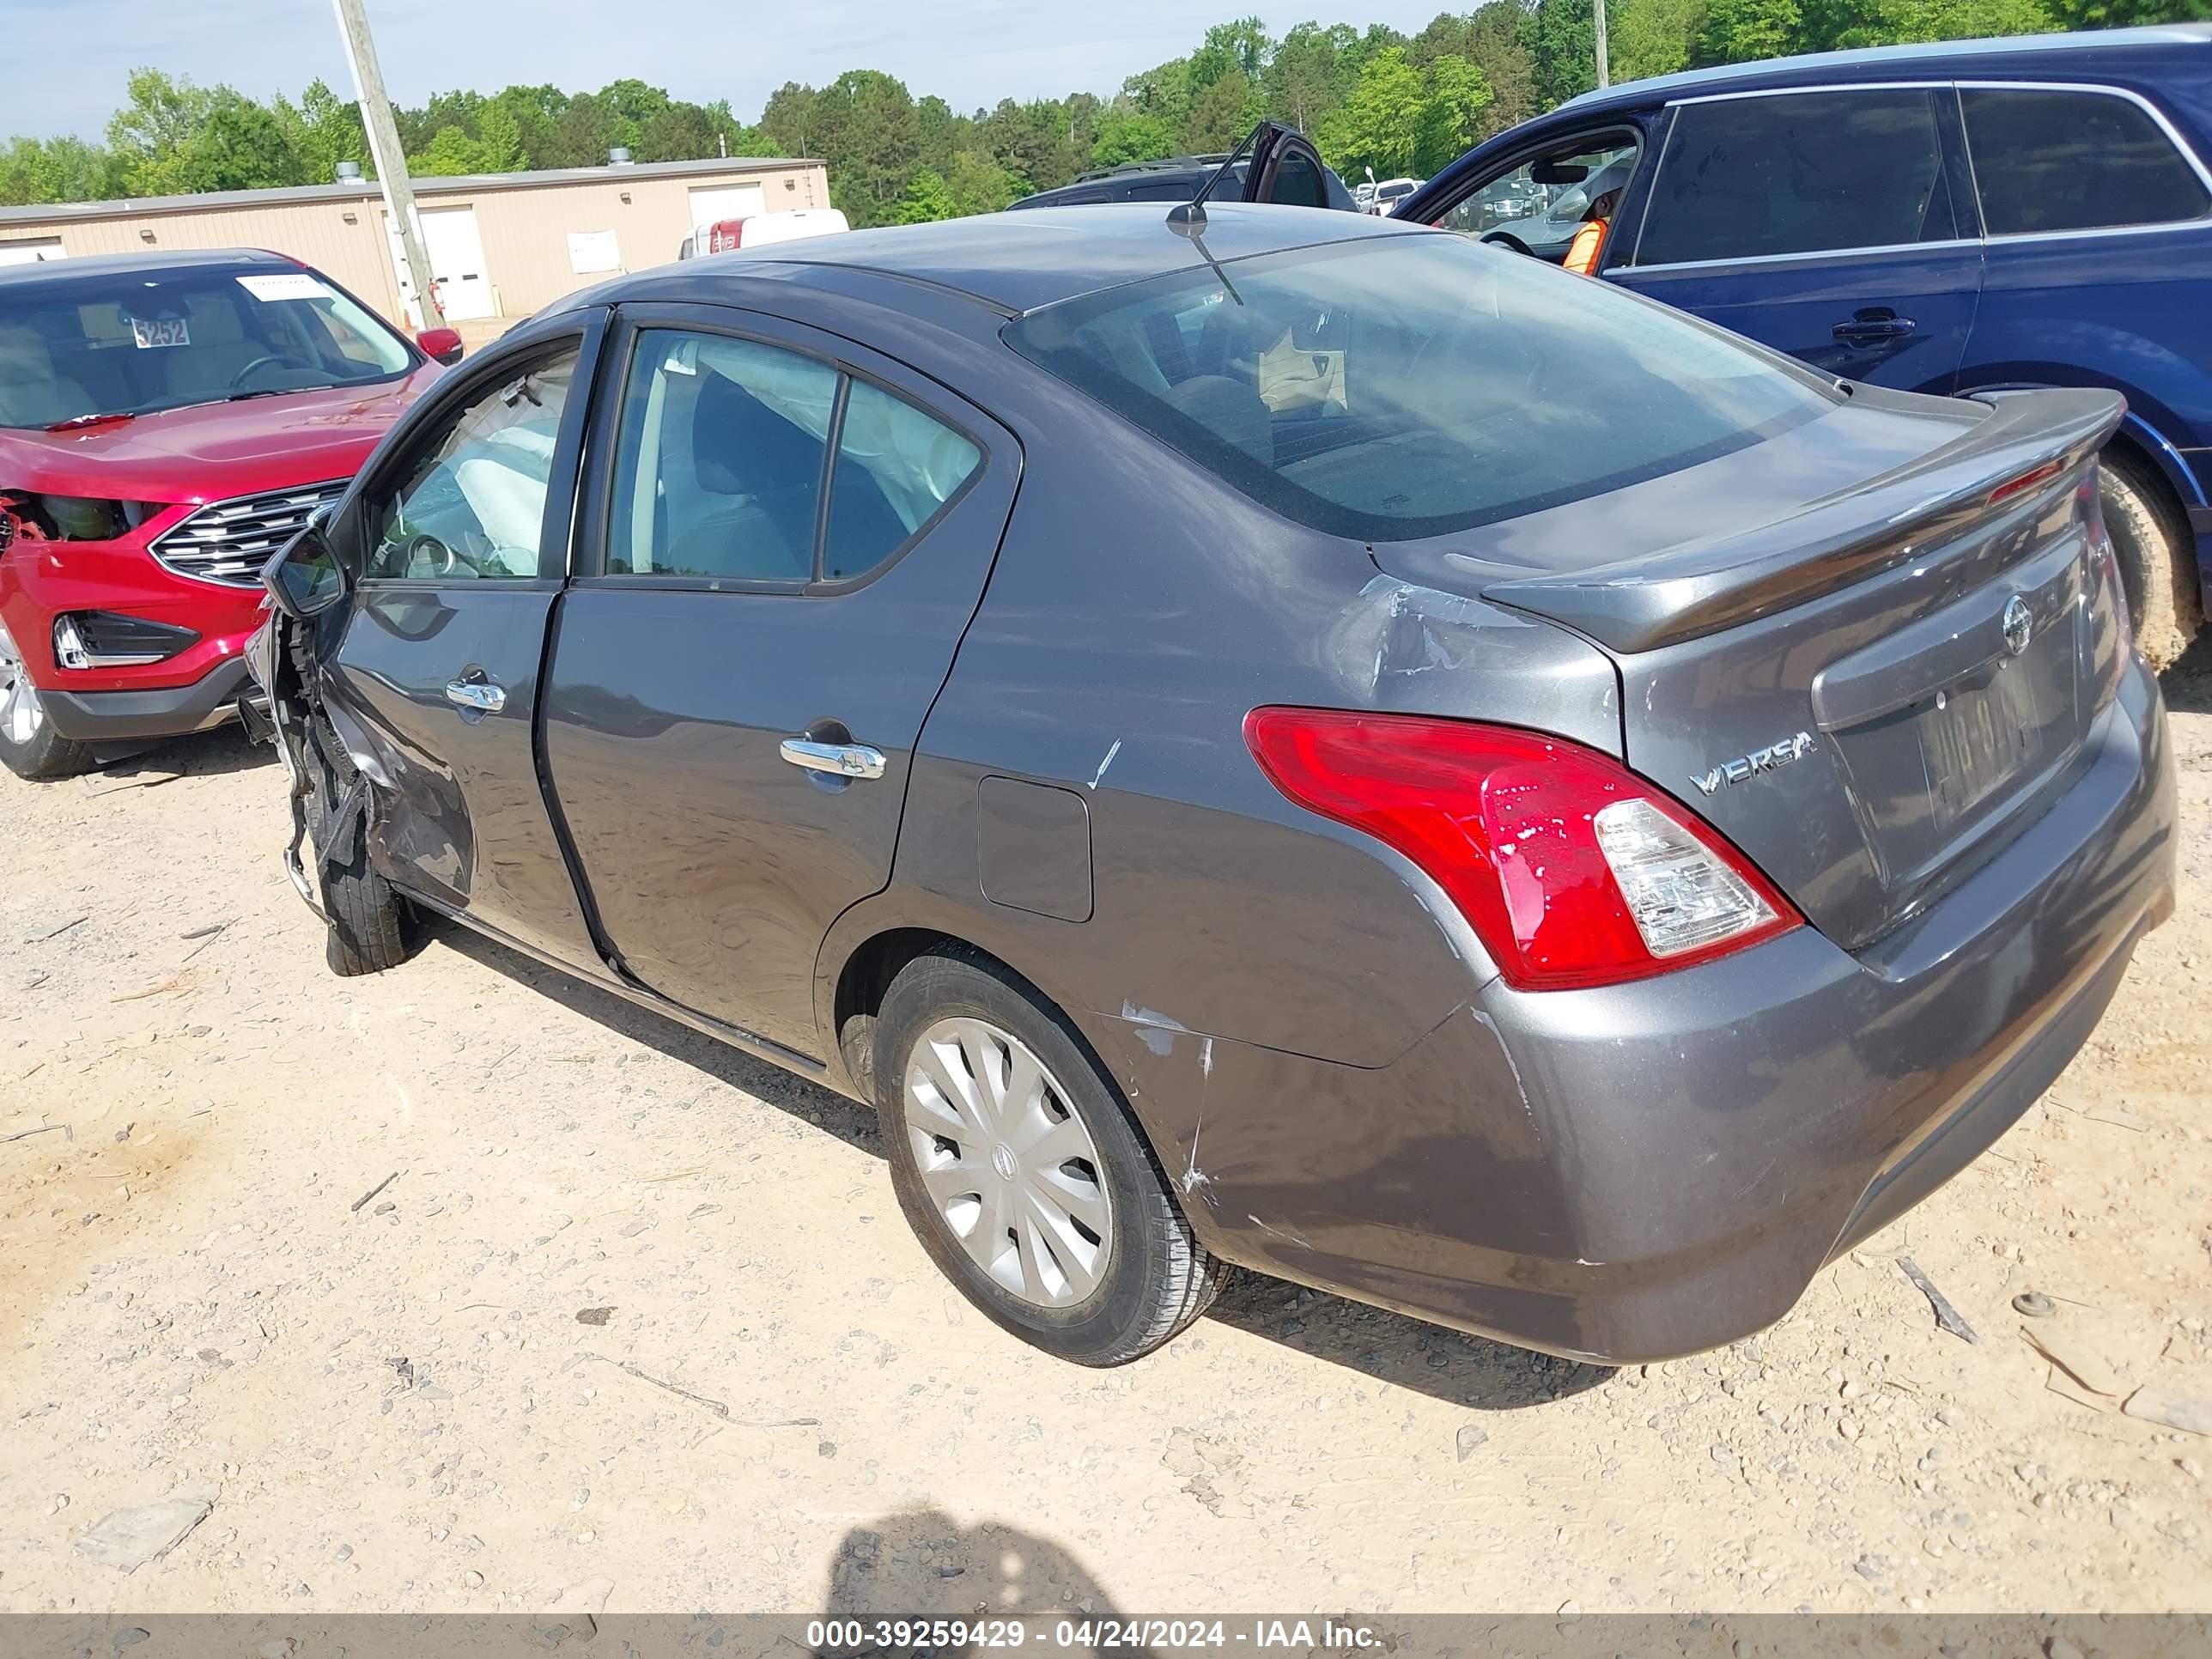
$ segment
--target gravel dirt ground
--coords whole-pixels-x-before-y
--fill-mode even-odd
[[[0,1324],[7,1435],[0,1457],[0,1607],[17,1611],[524,1610],[580,1600],[611,1610],[1545,1611],[2208,1610],[2212,1444],[2118,1409],[2142,1384],[2212,1401],[2212,676],[2171,682],[2185,827],[2179,915],[2141,948],[2118,1004],[2051,1094],[1947,1190],[1822,1274],[1783,1323],[1723,1352],[1613,1373],[1556,1362],[1253,1277],[1164,1353],[1109,1374],[1062,1367],[998,1333],[938,1279],[894,1207],[869,1115],[826,1093],[447,927],[403,970],[341,983],[276,862],[287,822],[278,768],[234,732],[174,744],[86,781],[0,789]],[[95,1522],[183,1490],[212,1507],[171,1552],[127,1575],[78,1547]],[[1979,1336],[1949,1334],[1899,1264],[1908,1255]],[[2075,1381],[2029,1345],[2032,1333],[2068,1357]],[[2029,1320],[2011,1304],[2033,1291],[2052,1311]]]

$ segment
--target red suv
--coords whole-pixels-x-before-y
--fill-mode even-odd
[[[261,568],[321,504],[335,500],[397,417],[461,351],[457,333],[431,329],[411,343],[314,270],[270,252],[226,251],[76,259],[0,269],[0,761],[26,779],[64,777],[149,740],[204,729],[230,718],[250,688],[241,650],[259,618]]]

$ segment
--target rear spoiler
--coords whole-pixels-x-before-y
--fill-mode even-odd
[[[2102,447],[2125,413],[2124,399],[2108,391],[2065,389],[1981,395],[1992,412],[1959,438],[1906,465],[1784,519],[1726,537],[1694,542],[1573,575],[1504,578],[1482,587],[1483,598],[1563,623],[1615,652],[1638,653],[1722,630],[1846,586],[1935,544],[1986,514],[2009,485],[2042,483],[2070,471]]]

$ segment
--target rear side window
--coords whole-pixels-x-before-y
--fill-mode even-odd
[[[1942,161],[1932,91],[1907,88],[1738,98],[1680,106],[1670,127],[1636,257],[1638,266],[1900,246],[1954,239],[1959,234]]]
[[[2040,234],[2185,222],[2203,217],[2212,209],[2212,191],[2152,116],[2128,98],[2086,90],[1967,88],[1961,94],[1967,134],[1987,231],[1992,235]]]
[[[875,569],[927,526],[980,467],[983,453],[972,441],[902,400],[808,356],[752,341],[675,330],[641,331],[623,401],[604,568],[609,575],[753,585],[852,580]]]
[[[1443,534],[1588,498],[1747,447],[1815,418],[1835,405],[1820,383],[1729,336],[1619,289],[1456,235],[1408,234],[1252,258],[1106,290],[1030,313],[1006,330],[1011,345],[1252,498],[1298,523],[1370,542]]]

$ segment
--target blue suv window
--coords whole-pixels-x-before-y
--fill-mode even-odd
[[[1665,144],[1635,263],[1648,265],[1899,246],[1954,240],[1960,234],[1948,186],[1932,92],[1923,88],[1745,97],[1685,104],[1677,109]]]
[[[2212,190],[2150,114],[2127,97],[2098,91],[2025,88],[1966,89],[1961,93],[1966,125],[1984,216],[1990,235],[2030,234],[2158,224],[2199,219],[2212,210]]]

